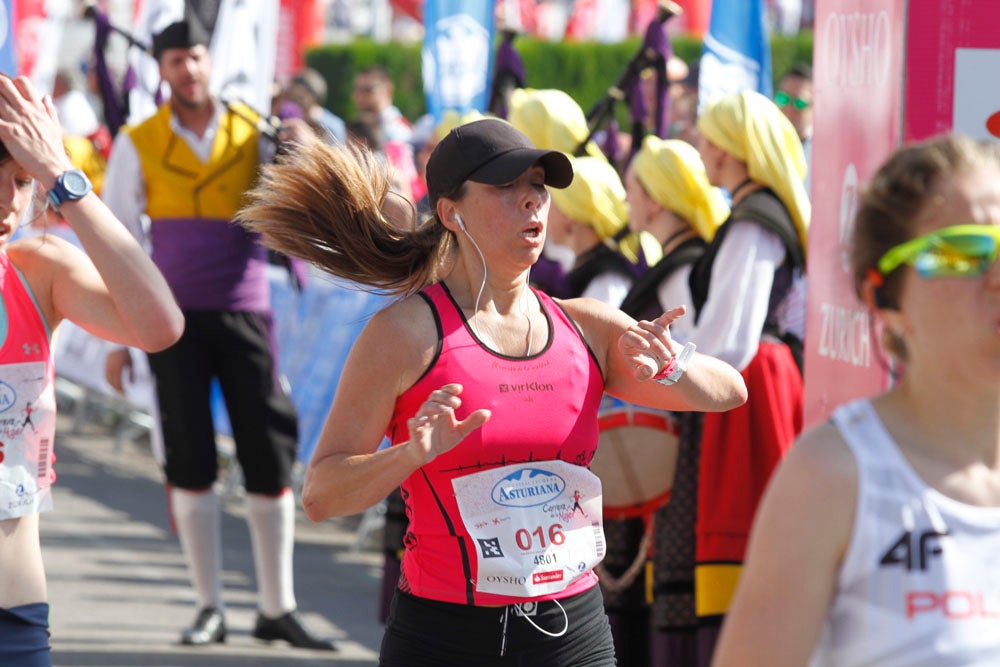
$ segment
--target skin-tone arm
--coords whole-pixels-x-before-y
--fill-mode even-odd
[[[684,347],[670,337],[669,324],[686,314],[683,306],[671,309],[655,320],[637,322],[622,312],[593,299],[571,299],[560,303],[580,327],[601,365],[606,377],[605,392],[626,401],[650,407],[679,411],[726,411],[746,402],[747,392],[742,376],[729,365],[712,357],[695,353],[689,362],[686,372],[680,381],[668,387],[649,380],[649,371],[643,367],[643,361],[651,356],[659,360],[661,368]]]
[[[463,421],[456,420],[454,411],[461,403],[461,385],[449,384],[433,392],[409,424],[410,440],[376,452],[390,422],[397,397],[416,382],[432,361],[437,346],[437,330],[428,306],[418,297],[411,297],[385,309],[373,317],[357,339],[345,364],[334,400],[306,475],[302,500],[307,514],[314,522],[330,517],[357,513],[381,501],[409,475],[439,454],[456,446],[466,435],[486,422],[490,411],[477,409]]]
[[[163,277],[141,247],[93,192],[78,201],[65,203],[60,209],[81,242],[85,254],[57,237],[43,236],[11,244],[8,250],[12,261],[25,273],[52,329],[63,319],[69,319],[93,334],[111,341],[151,351],[164,349],[177,341],[183,329],[183,317]],[[59,175],[72,167],[63,147],[60,128],[50,99],[40,97],[25,77],[11,80],[0,76],[0,138],[16,162],[46,191],[51,189]]]
[[[773,477],[756,516],[751,535],[745,566],[731,610],[726,616],[712,667],[801,667],[807,664],[819,639],[835,591],[838,572],[852,532],[858,484],[856,463],[834,426],[827,423],[807,434],[793,447]]]

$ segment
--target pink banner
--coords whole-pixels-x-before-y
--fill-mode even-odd
[[[979,139],[1000,137],[1000,63],[1000,3],[995,0],[910,0],[907,45],[907,65],[906,116],[904,124],[904,140],[920,139],[953,129]]]
[[[901,133],[905,0],[818,0],[814,53],[815,129],[811,169],[813,216],[810,232],[808,264],[809,291],[805,359],[805,422],[808,427],[825,419],[836,405],[856,397],[877,393],[887,386],[888,359],[882,354],[868,309],[855,298],[850,271],[848,246],[860,188],[899,143]]]

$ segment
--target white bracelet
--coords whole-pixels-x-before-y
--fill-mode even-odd
[[[692,342],[688,342],[677,356],[673,365],[673,369],[667,376],[660,378],[654,378],[654,381],[665,386],[670,386],[676,383],[681,379],[685,372],[689,361],[696,349],[696,345]]]

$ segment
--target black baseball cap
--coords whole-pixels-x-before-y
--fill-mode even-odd
[[[573,168],[568,158],[563,152],[535,148],[528,138],[506,121],[488,118],[458,126],[438,143],[428,160],[426,174],[430,204],[433,208],[439,198],[454,194],[465,181],[496,185],[510,183],[538,161],[545,170],[545,184],[557,188],[566,188],[573,181]]]
[[[172,48],[190,48],[197,45],[208,46],[210,40],[209,36],[196,22],[192,23],[186,20],[182,20],[170,24],[153,36],[153,56],[158,61],[165,51]]]

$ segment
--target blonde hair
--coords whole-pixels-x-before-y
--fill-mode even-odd
[[[391,167],[368,149],[356,146],[331,145],[316,141],[281,156],[277,162],[263,167],[259,183],[247,193],[247,203],[237,216],[238,223],[261,236],[263,245],[286,255],[304,260],[334,275],[387,294],[404,295],[415,293],[437,279],[441,267],[453,251],[453,235],[434,218],[421,225],[417,224],[415,210],[408,219],[392,218],[383,211],[383,205],[390,194]]]

